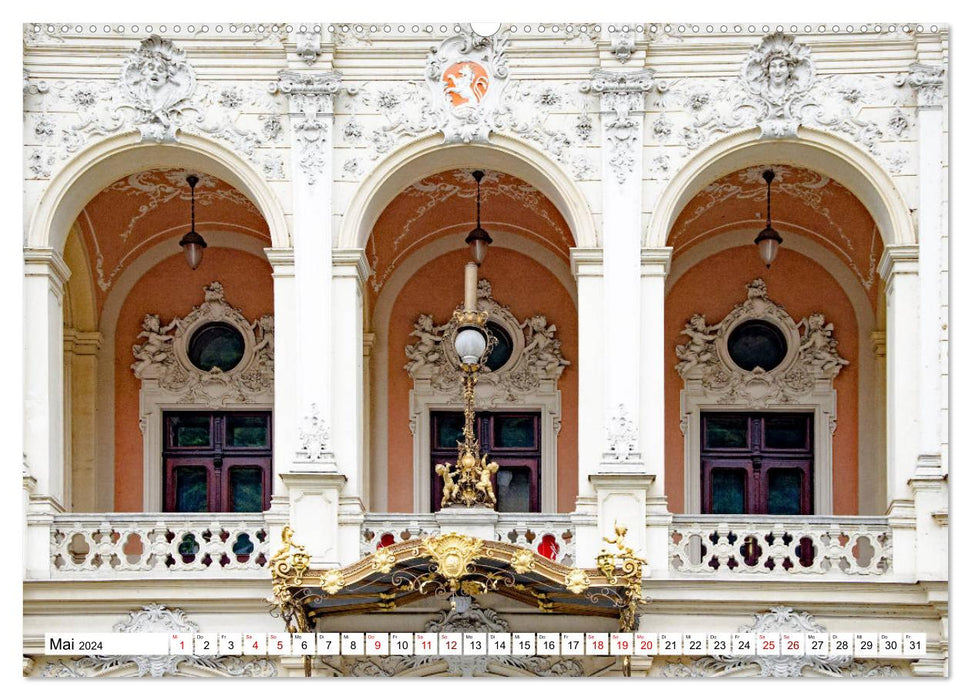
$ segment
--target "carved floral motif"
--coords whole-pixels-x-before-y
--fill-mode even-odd
[[[322,462],[329,456],[331,457],[330,430],[323,418],[320,417],[318,407],[315,403],[311,405],[309,414],[304,417],[303,422],[298,434],[298,457],[313,462]]]
[[[270,86],[270,93],[279,92],[289,97],[290,105],[291,123],[297,148],[297,162],[309,184],[313,185],[324,174],[330,162],[330,146],[328,141],[332,127],[333,101],[341,88],[341,74],[337,72],[313,74],[281,71],[279,81]]]
[[[604,455],[605,459],[622,462],[636,461],[641,457],[638,449],[638,428],[630,418],[623,404],[619,404],[609,420],[606,429],[607,446]]]

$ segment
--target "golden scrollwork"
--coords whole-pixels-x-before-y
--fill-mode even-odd
[[[422,545],[425,551],[435,561],[438,573],[447,579],[450,587],[454,591],[459,589],[459,580],[469,573],[469,566],[482,549],[483,543],[481,539],[455,533],[448,533],[431,537],[422,541]]]
[[[273,582],[273,594],[269,601],[278,607],[289,631],[294,632],[304,632],[309,630],[309,622],[301,605],[294,602],[290,589],[300,585],[309,566],[310,558],[304,547],[293,542],[294,530],[288,525],[283,528],[282,537],[283,546],[270,558],[269,566]]]
[[[620,629],[625,632],[633,631],[636,627],[638,606],[646,602],[641,593],[642,566],[648,562],[635,554],[633,548],[625,542],[627,527],[615,523],[615,537],[603,537],[605,544],[615,545],[616,553],[609,552],[605,546],[597,556],[598,568],[611,585],[618,585],[623,578],[624,592],[624,601],[620,615]]]

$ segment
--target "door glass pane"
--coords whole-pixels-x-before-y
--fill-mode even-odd
[[[226,438],[228,446],[239,447],[265,447],[268,441],[267,419],[262,416],[235,416],[230,413],[227,417]]]
[[[263,508],[263,500],[262,467],[232,467],[229,472],[230,484],[230,512],[261,512]]]
[[[209,414],[175,416],[171,418],[173,444],[177,447],[209,447],[210,443],[210,419]]]
[[[711,486],[712,490],[711,513],[716,514],[739,514],[745,512],[745,504],[746,474],[743,470],[733,469],[712,469],[711,474]]]
[[[808,421],[806,416],[792,415],[765,417],[765,447],[779,449],[807,449],[807,433]]]
[[[179,467],[175,468],[176,492],[175,511],[180,512],[204,512],[208,509],[207,468],[201,467]]]
[[[706,428],[705,432],[706,448],[744,448],[748,446],[748,419],[744,416],[727,416],[708,415],[705,420]]]
[[[533,416],[496,416],[494,420],[494,447],[535,447],[534,425],[535,422]]]
[[[497,512],[529,512],[530,480],[530,472],[527,468],[501,467],[496,474],[496,486]]]
[[[436,418],[436,446],[443,448],[455,448],[458,442],[462,440],[464,424],[464,416],[457,413],[455,414],[438,414]]]
[[[801,513],[801,501],[803,476],[801,470],[793,469],[780,469],[776,468],[768,471],[768,495],[767,514],[794,515]]]

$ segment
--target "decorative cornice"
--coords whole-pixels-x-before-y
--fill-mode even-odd
[[[603,248],[570,248],[570,259],[571,271],[574,277],[585,276],[603,277]]]
[[[294,251],[293,248],[264,248],[264,253],[272,268],[274,277],[278,277],[293,276],[294,272],[293,267],[295,263]]]
[[[642,248],[640,261],[641,263],[641,276],[662,276],[666,277],[670,270],[670,266],[673,253],[673,247],[658,247],[656,248]]]
[[[889,280],[891,274],[918,274],[919,246],[916,244],[903,244],[886,246],[878,264],[878,274],[885,280]]]
[[[269,86],[270,93],[278,92],[288,96],[292,135],[298,156],[295,161],[306,177],[307,184],[314,185],[320,176],[325,174],[330,163],[330,137],[333,119],[333,100],[341,89],[342,76],[340,72],[334,71],[322,73],[301,73],[283,70],[279,72],[279,80]],[[357,90],[349,89],[352,95]]]
[[[372,272],[365,253],[364,249],[339,249],[332,252],[332,261],[335,276],[351,276],[356,275],[359,281],[362,285],[371,276]]]
[[[607,71],[600,69],[593,69],[590,80],[580,83],[580,92],[600,94],[602,110],[615,112],[619,119],[625,119],[631,112],[644,110],[644,94],[656,86],[654,78],[655,70],[647,69],[631,72]]]
[[[25,276],[33,276],[46,275],[63,286],[71,276],[71,270],[59,252],[51,248],[24,248]],[[46,267],[43,271],[36,269],[41,266]]]
[[[101,333],[97,331],[81,331],[71,328],[64,328],[64,348],[66,353],[72,353],[76,355],[95,355],[103,342],[103,337]]]

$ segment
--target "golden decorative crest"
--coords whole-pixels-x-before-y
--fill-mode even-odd
[[[566,588],[573,593],[579,594],[586,590],[590,585],[590,581],[588,575],[583,570],[574,568],[567,575],[565,581]]]
[[[343,588],[345,584],[344,577],[340,569],[325,570],[321,576],[321,588],[329,594],[334,595]]]
[[[521,574],[525,573],[533,568],[534,564],[534,558],[533,553],[529,550],[521,549],[514,554],[511,560],[512,567],[516,573]]]
[[[449,533],[428,538],[422,541],[422,545],[427,553],[433,558],[437,566],[438,573],[448,579],[451,587],[457,589],[459,579],[468,574],[468,567],[478,554],[483,546],[482,540],[466,535],[462,535],[455,533]]]

